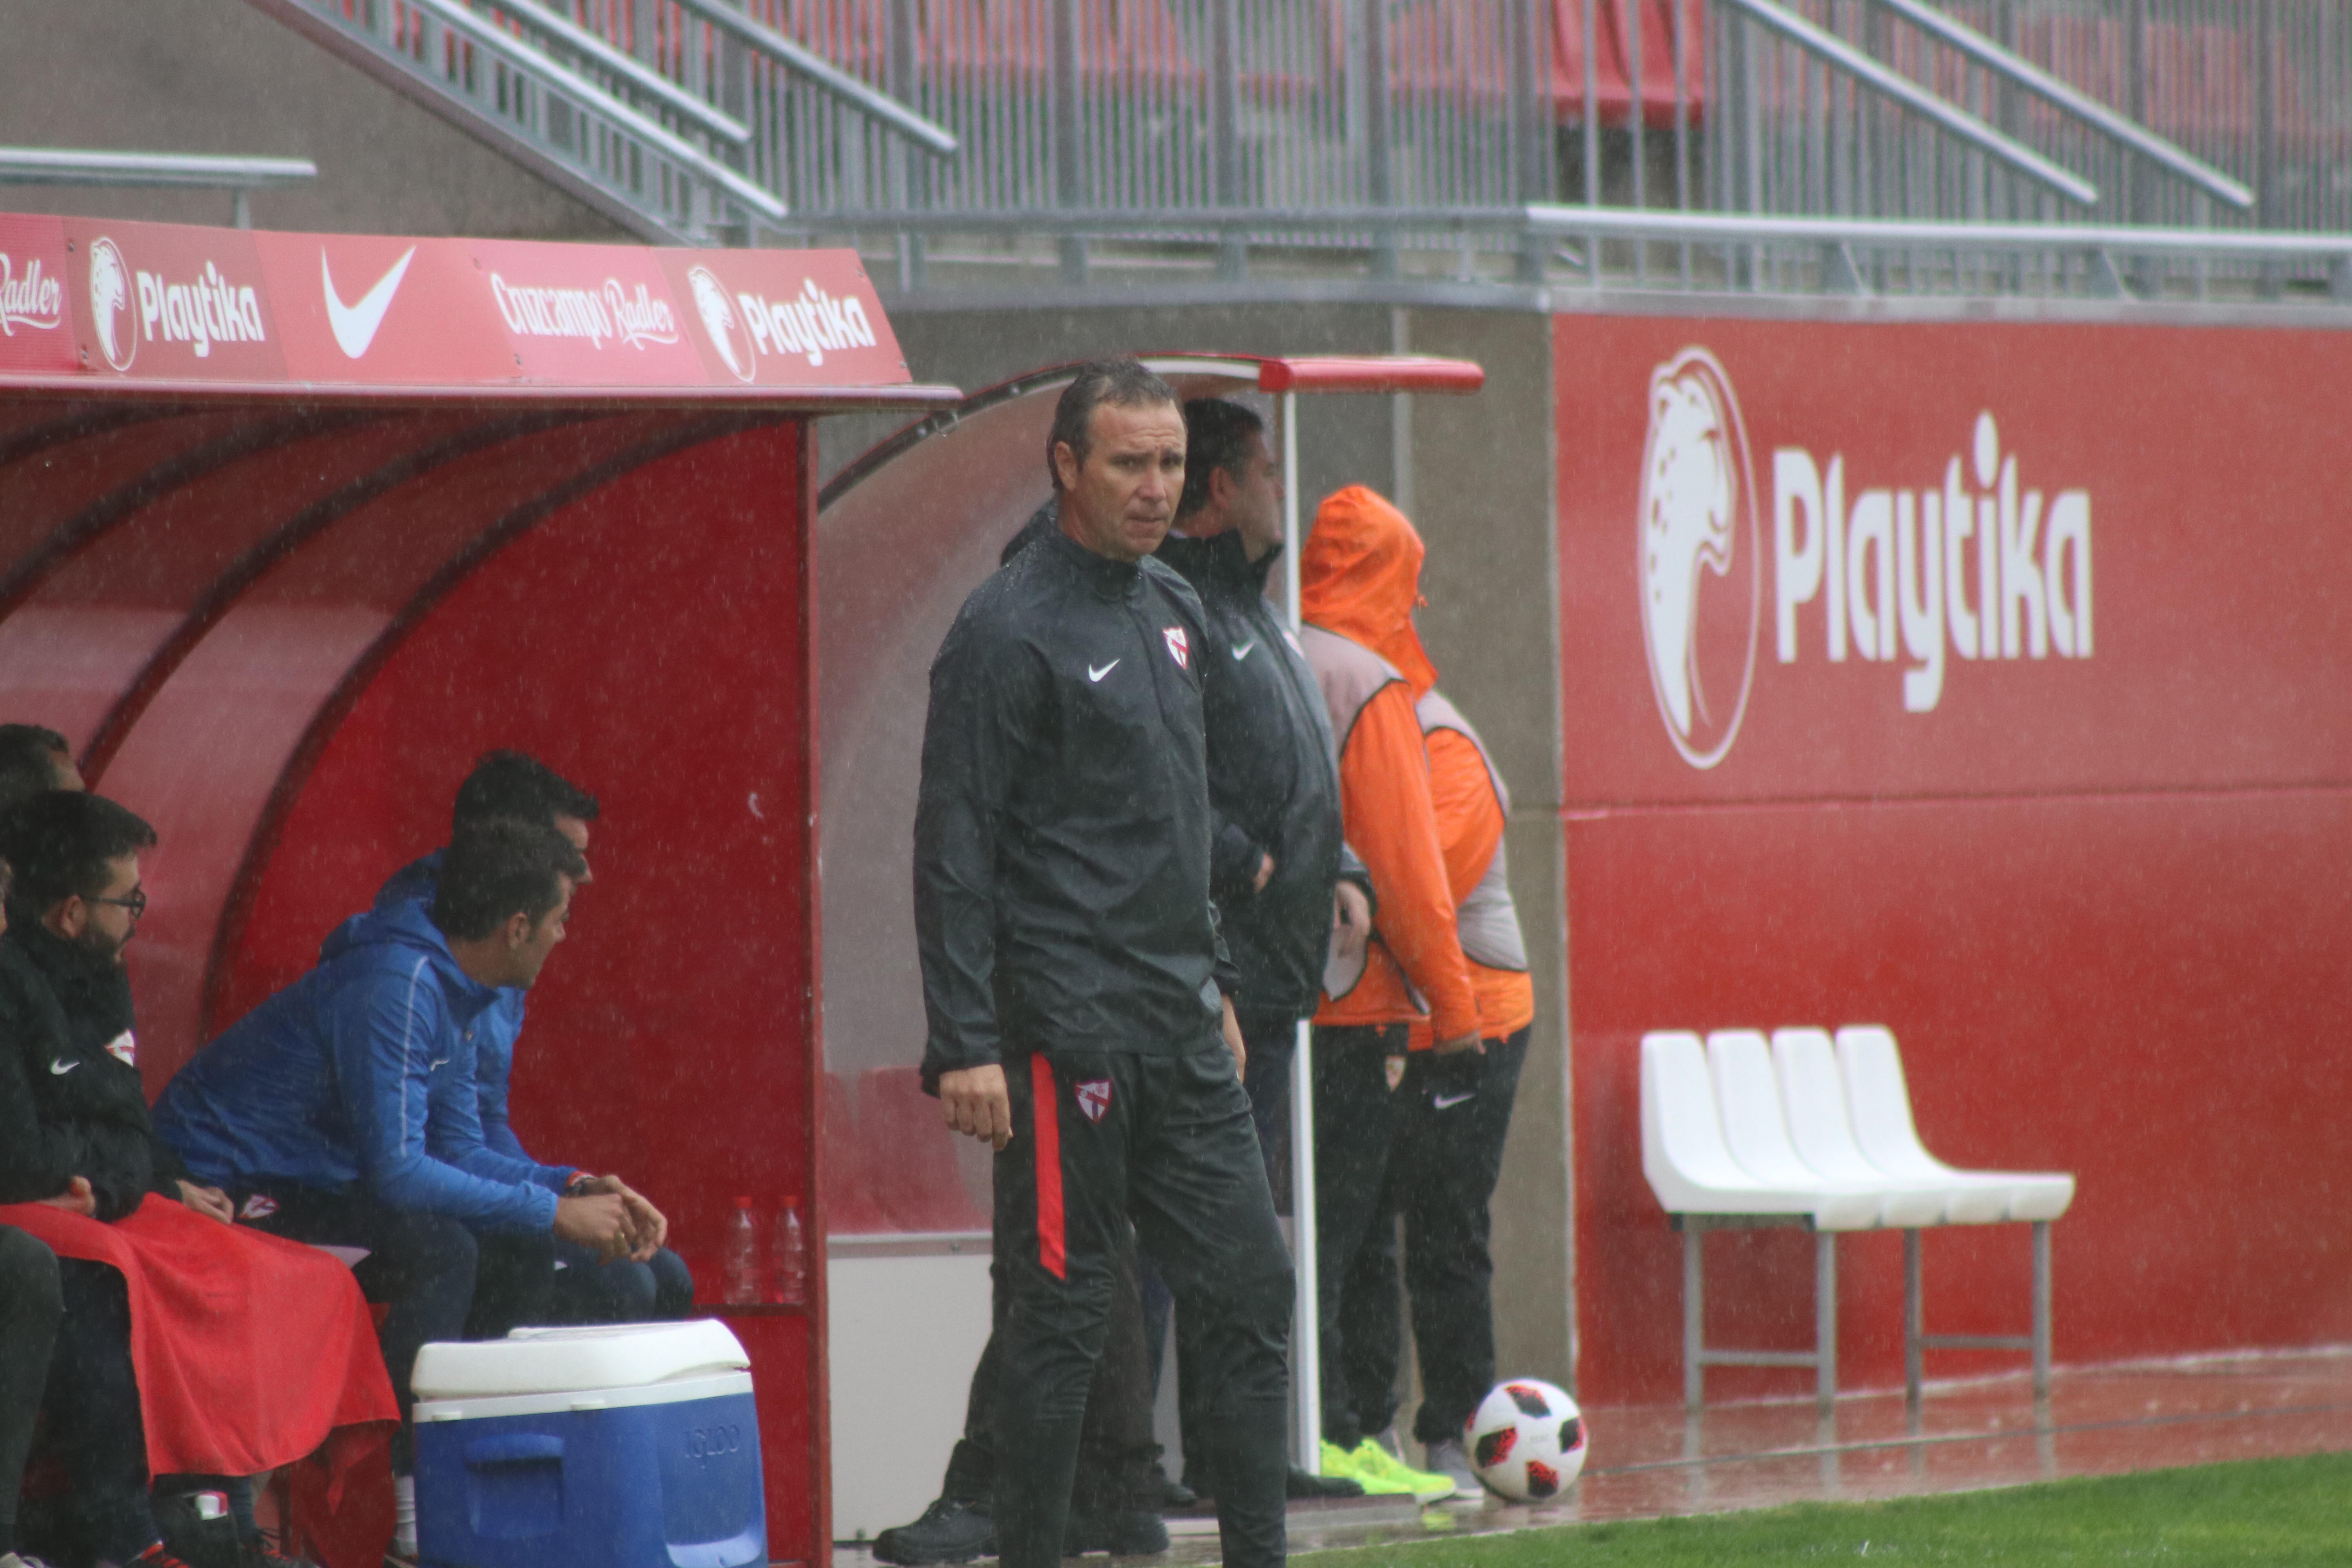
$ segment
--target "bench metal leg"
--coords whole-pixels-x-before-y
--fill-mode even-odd
[[[2050,1392],[2052,1352],[2052,1308],[2051,1228],[2049,1221],[2032,1222],[2032,1384],[2036,1399],[2046,1398]]]
[[[2028,1351],[2032,1360],[2033,1394],[2036,1401],[2045,1401],[2050,1394],[2052,1361],[2052,1295],[2050,1221],[2031,1222],[2032,1245],[2031,1331],[2026,1335],[1930,1335],[1924,1331],[1921,1233],[1915,1229],[1905,1230],[1905,1358],[1906,1403],[1916,1410],[1922,1397],[1924,1352],[1928,1349],[1961,1349]]]
[[[1703,1342],[1703,1231],[1695,1226],[1684,1230],[1684,1278],[1683,1281],[1685,1395],[1686,1408],[1697,1411],[1703,1405],[1704,1352]]]
[[[1921,1402],[1924,1375],[1924,1333],[1922,1295],[1922,1239],[1917,1228],[1906,1228],[1903,1234],[1905,1284],[1904,1312],[1906,1397],[1907,1405],[1916,1409]]]
[[[1837,1276],[1834,1232],[1816,1232],[1816,1346],[1817,1401],[1822,1412],[1833,1407],[1836,1384],[1836,1314]]]
[[[1685,1403],[1687,1410],[1697,1413],[1703,1406],[1704,1369],[1710,1365],[1811,1368],[1815,1371],[1819,1404],[1824,1412],[1832,1408],[1836,1384],[1836,1321],[1837,1294],[1835,1234],[1816,1232],[1816,1304],[1815,1343],[1811,1352],[1710,1349],[1705,1344],[1703,1258],[1705,1224],[1680,1220],[1683,1247],[1683,1332]]]

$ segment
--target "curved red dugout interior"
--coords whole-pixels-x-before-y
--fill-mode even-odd
[[[0,239],[64,281],[48,323],[19,321],[0,367],[0,716],[65,731],[94,786],[147,816],[161,837],[142,866],[152,904],[129,955],[151,1094],[204,1042],[311,964],[320,939],[402,864],[444,841],[454,788],[483,750],[525,749],[599,794],[594,886],[575,902],[570,938],[537,990],[515,1098],[519,1131],[551,1159],[625,1173],[670,1214],[675,1245],[709,1284],[721,1220],[736,1194],[820,1203],[814,1079],[817,997],[810,576],[814,412],[877,404],[921,406],[954,394],[910,385],[855,258],[813,252],[801,269],[863,292],[868,356],[813,377],[758,352],[742,321],[775,282],[669,288],[667,267],[729,269],[744,262],[647,251],[309,237],[0,219]],[[825,1549],[822,1270],[808,1307],[727,1309],[754,1361],[766,1444],[772,1555],[816,1562]],[[488,285],[539,268],[570,278],[655,345],[533,340],[552,317],[507,313]],[[186,272],[226,279],[207,328],[246,330],[199,356],[166,309],[142,315],[140,289]],[[337,384],[318,318],[341,258],[347,292],[394,278],[374,343],[331,322],[346,361]],[[436,362],[428,315],[455,303],[513,336],[511,356],[461,333]],[[126,299],[87,264],[100,239],[128,278]],[[589,288],[605,269],[634,271],[629,290]],[[793,270],[787,252],[751,265]]]

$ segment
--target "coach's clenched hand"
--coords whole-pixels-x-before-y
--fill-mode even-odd
[[[993,1149],[1001,1151],[1013,1138],[1012,1117],[1005,1075],[1001,1065],[990,1064],[940,1074],[940,1097],[945,1121],[956,1131],[990,1142]]]

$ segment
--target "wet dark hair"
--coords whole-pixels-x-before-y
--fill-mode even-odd
[[[70,747],[63,735],[53,730],[35,724],[0,723],[0,814],[54,787],[57,765],[70,761]]]
[[[1049,479],[1057,494],[1063,489],[1054,455],[1060,445],[1068,444],[1081,468],[1090,449],[1090,420],[1095,408],[1104,405],[1129,407],[1180,404],[1176,393],[1165,381],[1130,356],[1098,359],[1084,364],[1058,398],[1045,451]]]
[[[30,924],[69,897],[93,899],[101,895],[111,875],[110,862],[126,854],[135,854],[154,845],[158,837],[150,825],[125,807],[105,796],[79,792],[49,790],[19,804],[0,819],[0,855],[16,872],[7,898],[9,918]]]
[[[557,816],[568,816],[591,823],[599,816],[597,797],[573,784],[535,759],[520,752],[503,749],[483,753],[457,791],[453,814],[453,829],[496,817],[551,823]]]
[[[491,936],[515,913],[526,914],[534,926],[564,900],[563,879],[576,882],[586,874],[586,861],[564,837],[545,822],[505,817],[467,822],[455,830],[439,868],[431,916],[434,924],[452,940],[477,941]]]
[[[1238,481],[1245,450],[1252,437],[1263,437],[1265,422],[1257,413],[1243,405],[1222,399],[1202,398],[1186,402],[1182,408],[1187,432],[1185,483],[1175,514],[1181,518],[1198,512],[1209,500],[1212,473],[1222,470]]]

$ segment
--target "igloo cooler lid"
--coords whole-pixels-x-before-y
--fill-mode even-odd
[[[412,1384],[418,1399],[430,1400],[634,1388],[749,1368],[751,1361],[737,1339],[722,1322],[707,1319],[677,1322],[559,1328],[520,1328],[499,1341],[428,1343],[419,1350]]]

